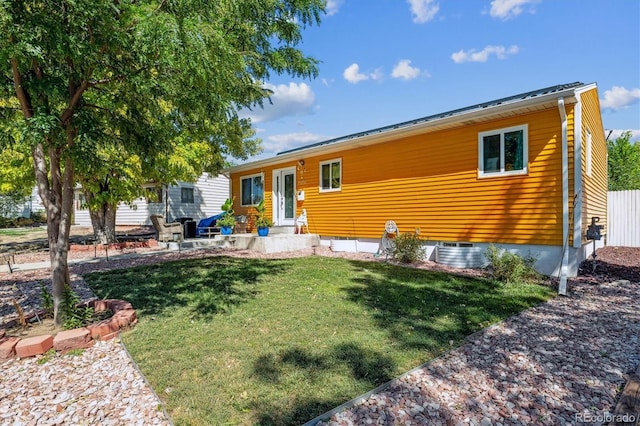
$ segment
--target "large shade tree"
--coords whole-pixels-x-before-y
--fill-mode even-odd
[[[112,159],[120,150],[123,159],[137,159],[141,171],[159,167],[175,153],[176,145],[205,142],[212,163],[226,156],[243,157],[256,146],[246,140],[250,123],[238,117],[237,109],[259,105],[270,93],[262,85],[272,72],[310,78],[317,74],[317,61],[300,51],[301,32],[304,26],[318,24],[325,0],[160,0],[0,0],[0,58],[4,67],[0,93],[0,117],[3,127],[12,128],[1,136],[4,146],[29,145],[38,191],[46,211],[52,275],[55,319],[60,322],[59,308],[64,288],[69,282],[67,254],[75,185],[80,181],[89,185],[90,178],[101,180],[97,166],[102,154]]]

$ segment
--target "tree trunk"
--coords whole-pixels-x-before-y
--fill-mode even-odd
[[[107,203],[103,203],[96,209],[89,207],[89,211],[94,232],[96,242],[100,244],[107,244],[116,242],[116,237],[115,226],[117,205]],[[88,202],[89,202],[92,195],[86,191],[85,196]],[[90,206],[94,203],[88,203]]]
[[[52,293],[53,298],[54,318],[56,325],[62,325],[62,320],[60,308],[62,303],[65,286],[70,285],[70,280],[68,266],[68,248],[73,202],[73,195],[74,167],[70,158],[64,159],[64,168],[61,164],[62,150],[50,144],[48,155],[49,165],[49,174],[47,171],[44,150],[41,144],[34,149],[33,153],[38,191],[46,210],[47,216],[47,230],[51,265]]]

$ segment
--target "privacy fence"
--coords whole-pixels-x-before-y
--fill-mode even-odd
[[[607,220],[608,224],[607,245],[614,246],[640,247],[640,190],[630,190],[626,191],[614,191],[608,192],[608,207]]]

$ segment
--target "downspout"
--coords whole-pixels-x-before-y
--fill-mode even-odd
[[[567,295],[567,275],[569,243],[569,184],[568,161],[568,122],[565,107],[564,98],[558,98],[558,106],[561,120],[562,134],[562,211],[562,220],[563,240],[562,257],[559,277],[560,279],[558,293],[561,295]]]
[[[580,93],[576,95],[577,101],[575,108],[574,121],[574,153],[573,157],[574,167],[574,200],[573,223],[573,248],[582,248],[582,218],[583,196],[583,186],[582,163],[583,154],[582,147],[582,106]]]

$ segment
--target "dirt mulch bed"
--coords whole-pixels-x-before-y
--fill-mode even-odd
[[[579,277],[592,280],[595,282],[609,282],[619,279],[623,279],[638,283],[640,282],[640,247],[617,247],[607,246],[596,251],[595,272],[593,266],[594,263],[592,259],[586,260],[580,265],[579,272]]]

